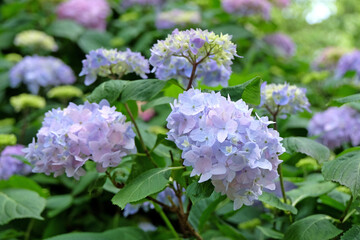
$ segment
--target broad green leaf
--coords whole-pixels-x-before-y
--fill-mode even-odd
[[[110,230],[109,230],[102,233],[92,233],[88,232],[78,233],[71,233],[59,235],[54,237],[48,238],[45,240],[117,240],[121,239],[132,240],[149,240],[149,238],[146,233],[139,229],[140,228],[130,227],[122,227]]]
[[[311,182],[308,184],[300,187],[296,189],[290,190],[292,191],[287,192],[287,196],[290,197],[293,206],[294,206],[299,202],[304,199],[308,197],[317,197],[327,193],[334,189],[337,185],[335,183],[329,182],[325,182],[319,183]]]
[[[128,83],[123,91],[121,95],[121,101],[125,102],[129,100],[143,101],[147,101],[149,100],[158,94],[163,88],[166,84],[166,82],[162,80],[154,79],[146,79],[142,80],[137,80],[128,82]]]
[[[284,211],[288,211],[294,214],[297,214],[297,210],[295,207],[285,203],[281,202],[281,200],[276,196],[272,194],[267,192],[263,192],[262,195],[259,196],[259,200],[273,207],[280,209]]]
[[[341,240],[360,240],[360,225],[353,225],[351,228],[342,235]]]
[[[99,174],[97,174],[99,173],[94,171],[92,172],[87,172],[86,175],[82,176],[80,179],[80,180],[73,189],[72,195],[74,195],[74,196],[79,194],[86,190],[87,187],[96,180]]]
[[[265,236],[270,238],[273,239],[283,239],[284,235],[283,233],[275,231],[275,230],[268,228],[267,228],[260,226],[255,227],[258,228]]]
[[[196,204],[199,200],[210,197],[214,190],[214,187],[210,180],[209,181],[203,182],[202,183],[194,182],[189,185],[186,190],[186,195],[189,197],[193,204]]]
[[[103,99],[107,99],[111,103],[116,102],[114,101],[119,100],[125,102],[129,100],[143,101],[147,101],[158,94],[162,90],[166,83],[166,82],[161,80],[155,79],[146,79],[142,80],[127,81],[121,80],[110,80],[101,84],[88,96],[88,100],[92,102],[99,102]]]
[[[172,103],[174,102],[174,98],[170,97],[162,97],[158,98],[152,101],[147,103],[140,108],[144,111],[147,109],[152,108],[159,105],[167,104]]]
[[[355,94],[353,95],[347,96],[342,98],[338,98],[334,100],[333,101],[344,104],[344,103],[355,102],[360,101],[360,94]]]
[[[56,20],[48,27],[47,32],[52,35],[57,37],[61,37],[69,39],[75,42],[84,31],[84,28],[80,25],[74,21],[70,20]]]
[[[305,154],[312,157],[318,161],[319,163],[323,163],[325,161],[329,160],[330,156],[330,150],[325,146],[311,139],[303,137],[287,137],[289,138],[284,138],[283,143],[284,146],[286,150],[289,154],[292,154],[298,152]]]
[[[241,84],[234,86],[224,88],[220,91],[221,95],[226,97],[229,95],[232,101],[236,101],[240,99],[243,99],[246,103],[250,104],[259,105],[260,103],[260,91],[261,79],[260,77],[256,77],[252,79],[242,84]]]
[[[216,221],[216,225],[220,231],[223,235],[231,238],[232,239],[241,240],[245,240],[248,238],[246,238],[242,235],[240,231],[239,231],[235,228],[230,225],[219,218],[215,216],[217,223]]]
[[[126,183],[125,187],[118,192],[112,199],[113,204],[120,206],[123,210],[127,203],[135,202],[141,200],[150,195],[158,192],[164,189],[168,183],[171,170],[180,169],[178,168],[154,168],[156,169],[151,169],[141,174],[137,177]]]
[[[49,194],[47,190],[42,188],[33,180],[23,176],[12,175],[14,176],[11,177],[7,180],[0,180],[0,192],[2,188],[3,189],[8,188],[12,188],[27,189],[36,192],[42,197],[47,197]]]
[[[354,151],[343,155],[339,157],[332,161],[325,163],[322,169],[322,173],[326,181],[327,180],[334,181],[339,183],[349,188],[354,196],[357,196],[360,192],[360,151]]]
[[[11,188],[7,189],[2,189],[0,192],[0,225],[5,224],[14,219],[23,218],[33,218],[41,220],[44,219],[40,215],[43,210],[45,206],[45,199],[39,196],[38,193],[24,189],[20,189]]]
[[[110,104],[114,103],[119,97],[125,86],[128,82],[127,81],[119,80],[110,80],[101,84],[93,90],[93,92],[86,98],[91,102],[95,102],[99,103],[101,100],[106,99],[108,100]]]
[[[65,210],[70,207],[73,201],[73,197],[71,195],[67,194],[65,195],[60,195],[52,196],[48,198],[46,204],[46,208],[50,210],[47,213],[48,217],[52,218]]]
[[[106,48],[111,47],[110,41],[112,36],[107,32],[102,32],[94,30],[86,30],[80,37],[78,41],[77,41],[79,46],[83,51],[83,52],[87,53],[91,51],[102,47]]]
[[[343,231],[337,228],[328,220],[331,218],[325,215],[319,214],[317,215],[313,215],[300,220],[292,224],[286,231],[284,236],[284,240],[312,240],[317,239],[326,240],[334,238]]]
[[[200,231],[204,228],[205,224],[209,219],[216,208],[222,201],[226,199],[226,196],[224,195],[220,195],[213,201],[209,204],[203,212],[199,220],[199,223],[198,228]]]

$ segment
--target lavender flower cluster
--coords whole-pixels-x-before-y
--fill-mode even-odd
[[[26,155],[21,151],[25,148],[21,145],[16,145],[14,146],[8,146],[1,152],[0,157],[0,179],[5,179],[5,180],[9,178],[13,175],[26,175],[30,173],[31,171],[31,166],[26,164],[20,160],[12,156],[15,155],[22,156]]]
[[[295,54],[296,46],[295,44],[289,36],[281,33],[274,33],[276,34],[271,34],[264,37],[263,39],[274,51],[276,55],[284,57],[291,57]]]
[[[271,0],[272,3],[276,6],[280,8],[285,8],[289,6],[291,2],[291,0]]]
[[[197,11],[186,11],[179,9],[176,9],[168,11],[159,13],[157,16],[156,21],[156,27],[159,29],[170,29],[175,27],[176,26],[185,26],[191,24],[197,24],[201,22],[201,16],[199,12]]]
[[[97,165],[98,171],[103,171],[108,167],[114,167],[118,165],[123,157],[136,151],[134,139],[135,135],[131,127],[131,122],[125,122],[126,118],[122,113],[115,111],[115,107],[110,107],[106,100],[102,100],[99,104],[85,102],[85,105],[77,105],[70,103],[68,107],[63,110],[58,109],[54,109],[46,113],[42,127],[37,134],[38,142],[33,141],[26,150],[26,157],[34,166],[33,172],[42,172],[48,175],[53,172],[56,177],[64,173],[69,177],[73,177],[76,179],[85,174],[85,170],[82,168],[86,161],[93,160]]]
[[[318,70],[334,70],[336,67],[339,60],[344,54],[345,53],[344,49],[343,49],[336,47],[328,47],[323,50],[313,62],[312,65],[313,69]]]
[[[26,56],[11,69],[9,74],[10,80],[10,86],[14,88],[19,86],[22,81],[27,86],[28,90],[33,94],[37,94],[40,87],[54,86],[66,84],[70,84],[75,83],[76,79],[73,72],[71,68],[64,63],[59,59],[49,56],[50,57],[34,56]]]
[[[75,21],[86,28],[95,29],[102,31],[106,29],[106,17],[110,14],[111,10],[106,0],[68,0],[68,1],[61,3],[57,8],[56,12],[59,19],[69,19]]]
[[[217,35],[213,32],[208,32],[207,30],[193,29],[182,31],[176,29],[164,40],[158,41],[151,50],[150,64],[154,66],[154,71],[158,79],[165,80],[175,78],[182,81],[185,85],[192,76],[197,80],[203,79],[203,83],[210,86],[219,86],[217,85],[227,86],[231,71],[232,60],[236,54],[236,45],[231,42],[231,36],[227,35]],[[196,72],[192,71],[196,68]]]
[[[355,71],[357,75],[357,78],[360,78],[360,51],[358,50],[356,50],[342,56],[338,62],[337,66],[335,70],[335,77],[337,78],[341,78],[349,71]]]
[[[269,0],[223,0],[221,1],[223,9],[227,12],[232,14],[236,14],[244,16],[255,15],[260,15],[266,20],[270,20],[271,4],[267,1]]]
[[[267,82],[264,82],[261,87],[261,102],[259,106],[266,108],[269,113],[273,115],[278,114],[281,118],[285,118],[287,114],[294,114],[306,110],[310,112],[310,104],[306,96],[306,88],[299,88],[293,85],[286,84],[267,84]]]
[[[252,110],[241,100],[234,102],[221,96],[220,93],[204,93],[196,89],[191,89],[179,95],[179,98],[172,106],[172,111],[167,119],[167,126],[170,130],[168,134],[168,139],[174,141],[183,152],[184,165],[194,167],[190,176],[200,175],[199,183],[211,179],[216,191],[226,195],[234,201],[234,209],[240,208],[243,204],[250,205],[261,195],[263,188],[275,189],[274,180],[278,177],[277,168],[280,163],[278,155],[284,152],[278,132],[267,126],[271,123],[266,116],[258,120],[251,116]]]
[[[134,72],[139,75],[143,78],[147,78],[146,73],[150,73],[148,60],[147,60],[139,53],[133,52],[129,49],[123,52],[113,49],[108,50],[101,48],[96,50],[90,51],[90,53],[86,55],[86,59],[82,61],[83,67],[80,76],[85,76],[85,85],[89,85],[96,81],[97,76],[108,77],[115,77],[119,79],[124,75],[130,73]]]
[[[308,130],[309,136],[319,136],[316,140],[332,149],[334,149],[346,143],[350,143],[354,146],[360,145],[360,113],[353,109],[349,107],[344,106],[339,108],[337,107],[331,107],[326,110],[327,111],[316,113],[310,121],[308,126]]]

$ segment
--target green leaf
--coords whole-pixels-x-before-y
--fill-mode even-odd
[[[91,52],[89,51],[94,50],[102,47],[107,48],[111,47],[110,43],[112,36],[107,32],[101,32],[93,30],[88,30],[79,38],[78,43],[79,47],[86,53]]]
[[[337,182],[349,188],[354,196],[357,196],[360,192],[360,151],[354,151],[343,155],[339,157],[332,161],[325,163],[322,169],[322,173],[325,179],[325,180],[329,180]]]
[[[224,88],[220,91],[221,95],[226,97],[229,95],[232,101],[236,101],[240,99],[243,99],[246,103],[250,104],[259,105],[261,96],[260,95],[261,78],[260,77],[256,77],[252,79],[242,84],[241,84],[234,86]]]
[[[360,240],[360,225],[353,225],[351,228],[342,235],[341,240]]]
[[[210,180],[205,182],[199,183],[197,181],[192,183],[187,187],[186,191],[186,195],[189,197],[193,204],[195,204],[200,200],[210,197],[214,190],[214,187]]]
[[[315,141],[308,138],[302,137],[287,137],[289,138],[284,138],[283,143],[284,146],[286,150],[289,154],[292,154],[298,152],[305,154],[312,157],[317,160],[320,164],[324,162],[325,161],[329,160],[330,156],[330,150],[325,146]]]
[[[352,95],[341,98],[334,99],[333,101],[344,104],[345,103],[356,102],[360,101],[360,94],[356,94]]]
[[[101,100],[106,99],[108,100],[110,104],[114,103],[119,97],[125,86],[128,82],[127,81],[119,80],[111,80],[101,84],[97,87],[94,90],[87,98],[90,102],[95,102],[99,103]]]
[[[149,240],[149,238],[146,233],[139,229],[140,228],[130,227],[122,227],[110,230],[109,230],[102,233],[92,233],[88,232],[80,233],[71,233],[59,235],[54,237],[48,238],[45,240],[118,240],[119,238],[129,240]]]
[[[41,197],[47,197],[49,194],[47,190],[42,188],[33,180],[26,177],[22,176],[13,175],[13,176],[8,179],[9,180],[0,180],[0,189],[11,188],[27,189],[38,193]]]
[[[145,79],[143,80],[137,80],[128,82],[128,83],[123,91],[121,95],[121,101],[125,102],[128,100],[144,101],[148,101],[149,100],[155,96],[163,89],[166,84],[166,81],[155,79]]]
[[[159,98],[158,98],[152,101],[147,103],[141,107],[142,111],[145,111],[146,109],[153,108],[153,107],[165,104],[173,103],[174,102],[174,98],[170,97],[161,97]]]
[[[105,82],[101,84],[88,96],[88,100],[92,102],[99,102],[103,99],[107,99],[111,103],[112,103],[119,99],[120,101],[125,102],[129,100],[143,101],[147,101],[155,96],[162,90],[166,83],[166,82],[161,80],[155,79],[147,79],[143,80],[126,81],[122,80],[112,80]]]
[[[308,184],[300,187],[291,191],[287,192],[287,196],[289,196],[292,202],[293,207],[294,206],[299,202],[304,199],[308,197],[317,197],[327,193],[334,189],[337,185],[331,182],[327,182],[317,183],[311,182]]]
[[[198,228],[200,231],[204,228],[205,224],[209,219],[210,218],[212,213],[214,212],[216,208],[222,201],[226,199],[226,196],[224,195],[219,195],[215,200],[211,202],[203,212],[199,220],[199,223]]]
[[[113,204],[120,206],[123,210],[127,203],[135,202],[141,200],[150,195],[158,192],[164,189],[168,183],[171,170],[180,169],[178,168],[173,168],[159,168],[151,169],[141,174],[136,178],[132,179],[130,182],[126,183],[125,187],[118,192],[112,199]]]
[[[294,214],[297,214],[297,210],[295,207],[285,203],[281,202],[279,198],[276,196],[267,192],[263,192],[262,195],[259,196],[259,200],[271,206],[279,209],[284,211],[288,211]]]
[[[313,215],[300,220],[292,224],[286,231],[284,236],[284,240],[312,240],[317,239],[326,240],[334,238],[343,231],[337,228],[328,220],[331,218],[325,215],[319,214],[317,215]]]
[[[48,217],[52,218],[65,210],[70,207],[73,201],[73,197],[71,195],[67,194],[65,195],[60,195],[52,196],[48,198],[46,204],[46,208],[50,210],[47,213]]]
[[[85,31],[83,27],[74,21],[70,20],[56,20],[51,24],[47,30],[48,33],[52,35],[57,37],[61,37],[69,39],[73,41],[76,41],[83,32]]]
[[[268,228],[267,228],[260,226],[255,227],[257,228],[267,237],[273,239],[283,239],[284,235],[283,233],[275,231],[275,230]]]
[[[23,218],[33,218],[41,220],[44,219],[40,215],[43,210],[45,206],[45,199],[39,196],[38,193],[29,190],[23,189],[14,189],[8,188],[10,189],[2,189],[0,192],[0,225],[5,224],[14,219]]]

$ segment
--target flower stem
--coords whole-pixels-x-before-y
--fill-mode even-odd
[[[345,216],[346,217],[348,212],[350,209],[351,205],[354,199],[352,194],[348,202],[345,210],[343,214],[340,219],[339,219],[342,224],[345,220]]]
[[[130,117],[131,120],[134,125],[135,128],[139,138],[141,144],[144,150],[146,155],[156,167],[158,167],[157,163],[153,160],[144,142],[140,131],[133,115],[127,103],[124,104],[124,105],[127,112]]]
[[[161,217],[164,221],[166,225],[170,230],[170,232],[174,235],[175,239],[181,239],[177,233],[174,227],[171,223],[169,219],[164,212],[160,206],[155,203],[154,204],[155,210],[159,213]]]

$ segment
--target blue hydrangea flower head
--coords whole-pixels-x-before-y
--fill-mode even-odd
[[[13,175],[26,175],[30,173],[31,171],[31,166],[26,164],[20,160],[12,156],[15,155],[22,156],[26,155],[21,151],[25,148],[21,145],[15,145],[13,146],[8,146],[1,152],[0,157],[0,179],[5,179],[5,180],[9,178]]]
[[[286,83],[284,84],[267,84],[267,82],[264,82],[261,87],[261,102],[260,107],[266,108],[269,113],[272,114],[278,113],[280,117],[285,118],[287,114],[294,114],[306,110],[310,112],[310,104],[306,96],[306,88],[299,88],[294,85],[290,85]]]
[[[262,15],[263,19],[268,20],[270,19],[271,5],[268,1],[269,0],[223,0],[221,1],[223,9],[227,12],[233,14],[237,14],[243,16],[258,15]]]
[[[308,126],[308,130],[309,136],[319,136],[316,140],[332,149],[342,146],[343,144],[350,143],[354,146],[360,145],[360,113],[353,109],[347,106],[339,107],[331,107],[326,110],[327,111],[316,113],[310,121]]]
[[[82,61],[83,67],[80,76],[85,76],[85,85],[89,85],[96,81],[97,76],[106,77],[115,77],[120,79],[123,75],[134,72],[135,73],[143,78],[147,78],[146,73],[150,72],[149,68],[149,64],[147,60],[139,53],[133,52],[129,49],[125,51],[120,51],[113,49],[108,50],[101,48],[96,50],[90,51],[90,53],[86,55],[86,59]]]
[[[292,57],[295,53],[296,49],[296,45],[293,41],[288,35],[280,33],[276,33],[274,34],[266,35],[263,40],[273,49],[276,55],[284,57]]]
[[[167,80],[173,78],[180,80],[185,84],[189,83],[193,68],[196,65],[195,80],[204,79],[204,83],[211,86],[219,86],[217,85],[227,86],[229,77],[231,72],[232,61],[236,55],[236,45],[231,42],[231,36],[226,34],[217,35],[213,32],[199,29],[193,29],[182,31],[176,29],[164,40],[160,40],[152,47],[151,51],[150,64],[154,66],[154,71],[158,79]]]
[[[82,168],[86,161],[91,160],[97,164],[98,171],[104,171],[109,167],[114,167],[118,165],[123,157],[136,151],[134,139],[135,135],[130,122],[125,122],[126,118],[122,113],[115,111],[115,107],[110,107],[106,100],[102,100],[100,104],[85,102],[85,105],[77,105],[70,103],[68,107],[64,109],[53,109],[45,114],[45,117],[41,128],[37,134],[37,143],[34,138],[33,141],[26,150],[26,157],[34,166],[33,172],[41,172],[47,174],[54,173],[55,177],[65,173],[69,177],[73,177],[77,179],[81,176],[85,174],[85,170]]]
[[[64,63],[59,59],[49,56],[50,57],[34,56],[27,56],[15,65],[10,71],[9,78],[10,76],[10,86],[14,88],[19,86],[22,83],[24,83],[32,94],[37,94],[41,86],[42,87],[64,85],[73,84],[76,80],[73,72],[71,68]]]
[[[174,142],[182,151],[185,166],[189,166],[193,168],[191,176],[200,175],[199,183],[211,179],[216,191],[226,195],[234,201],[234,209],[240,208],[243,204],[250,205],[261,195],[263,188],[275,189],[274,180],[278,177],[277,168],[280,163],[278,156],[284,152],[278,132],[267,126],[271,123],[266,116],[258,119],[251,116],[252,110],[241,100],[234,102],[222,96],[218,93],[204,93],[196,89],[191,89],[179,95],[178,99],[171,105],[172,111],[167,119],[168,139]]]
[[[349,53],[343,55],[338,62],[335,71],[335,78],[341,78],[349,71],[355,71],[357,75],[357,78],[359,78],[360,74],[360,51],[358,50],[356,50]]]

